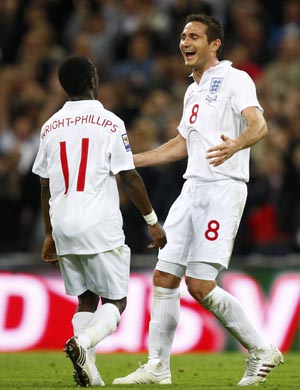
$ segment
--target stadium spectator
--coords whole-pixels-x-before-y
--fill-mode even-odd
[[[96,62],[102,60],[101,81],[109,85],[110,93],[114,95],[114,111],[130,126],[144,111],[149,112],[149,100],[155,90],[163,90],[168,96],[167,115],[181,111],[181,99],[190,80],[178,54],[177,42],[173,39],[174,29],[180,26],[179,20],[195,8],[213,14],[220,13],[226,32],[228,45],[224,47],[224,57],[233,54],[234,66],[249,71],[255,80],[259,98],[263,106],[271,135],[279,126],[285,134],[288,150],[299,138],[299,0],[279,0],[240,0],[175,0],[156,0],[144,2],[137,0],[120,1],[112,0],[55,0],[0,1],[0,132],[10,129],[16,112],[24,105],[34,106],[38,127],[62,105],[65,97],[55,77],[57,63],[68,54],[84,54]],[[116,78],[112,81],[114,70],[126,59],[129,41],[141,31],[149,36],[151,47],[150,60],[153,65],[151,72],[151,83],[145,82],[145,96],[129,88],[127,80]],[[264,153],[277,153],[283,165],[282,174],[278,179],[283,183],[289,166],[285,153],[277,152],[278,145],[260,145],[251,152],[251,167],[264,162],[258,156]],[[259,205],[254,203],[259,197],[260,187],[250,184],[248,202],[241,227],[247,224],[248,211],[252,212]],[[17,239],[10,245],[0,236],[0,248],[7,248],[11,251],[21,247]],[[98,53],[97,44],[109,48],[108,55],[94,58],[93,53]],[[161,141],[166,140],[167,126],[159,119]],[[282,213],[288,210],[284,206],[278,215],[281,228],[288,229],[281,222],[290,218]],[[178,185],[175,179],[170,184],[168,194],[177,193]],[[238,243],[247,241],[246,230],[240,229]],[[167,203],[164,183],[161,182],[160,198]],[[31,236],[31,242],[36,241],[35,246],[39,245],[39,237]],[[235,245],[233,253],[242,250],[241,245]],[[178,171],[179,187],[183,181],[179,174],[184,168]],[[252,178],[254,183],[256,172],[254,168]],[[248,32],[254,28],[253,38]],[[245,246],[243,253],[252,247]],[[289,228],[286,233],[294,235]],[[295,171],[291,171],[296,182]],[[164,111],[161,117],[167,117]],[[94,24],[95,19],[101,22]],[[283,185],[279,191],[284,191]]]
[[[102,12],[99,4],[88,7],[88,2],[77,1],[79,2],[75,2],[76,7],[69,19],[63,31],[64,43],[70,52],[79,54],[86,55],[94,61],[97,66],[101,68],[101,77],[107,81],[110,77],[110,69],[113,64],[114,54],[114,44],[117,38],[118,27],[113,28],[114,24],[109,23]],[[90,53],[82,53],[85,45]],[[83,43],[79,48],[79,42]]]
[[[266,17],[264,8],[262,4],[259,0],[253,0],[249,1],[245,0],[234,0],[229,3],[228,12],[228,26],[230,30],[228,38],[228,44],[239,43],[245,46],[251,60],[259,65],[263,65],[271,61],[273,57],[273,52],[269,46],[269,42],[266,38],[266,27],[265,25]]]
[[[235,43],[230,47],[228,47],[224,55],[224,59],[229,58],[234,63],[236,68],[242,70],[246,71],[253,80],[256,81],[262,77],[264,72],[264,68],[256,62],[251,59],[248,47],[246,45],[239,43]]]
[[[300,25],[298,28],[283,34],[278,44],[277,58],[265,66],[265,79],[263,80],[266,89],[268,85],[272,92],[272,98],[284,99],[295,90],[299,91],[300,87],[300,69],[299,65],[300,57]]]
[[[26,251],[32,249],[31,242],[31,235],[38,216],[39,208],[39,191],[37,191],[37,182],[35,176],[31,172],[31,167],[38,149],[39,137],[36,131],[36,123],[33,115],[30,111],[30,106],[25,106],[17,112],[14,115],[10,129],[6,129],[0,133],[0,151],[2,163],[2,171],[1,176],[4,181],[3,185],[8,185],[3,190],[2,198],[0,202],[3,216],[6,222],[1,229],[2,231],[0,248],[1,246],[3,251],[10,252],[14,249],[16,251]]]
[[[291,245],[290,252],[300,252],[300,142],[299,140],[291,146],[285,155],[286,169],[283,178],[282,189],[278,203],[279,221],[278,223],[282,230],[290,234],[291,236]]]
[[[135,94],[137,98],[142,97],[150,90],[154,75],[154,61],[152,47],[152,42],[151,38],[147,32],[142,31],[129,38],[127,49],[126,58],[114,66],[113,72],[113,80],[123,81],[126,86],[128,91]]]

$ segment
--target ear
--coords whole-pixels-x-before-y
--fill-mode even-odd
[[[94,91],[95,90],[97,86],[96,85],[96,79],[95,75],[91,78],[90,85],[91,83],[91,87]]]
[[[222,44],[221,40],[219,39],[215,39],[215,40],[211,42],[212,48],[214,52],[217,52],[221,46]]]

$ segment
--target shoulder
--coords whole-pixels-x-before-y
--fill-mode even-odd
[[[195,81],[193,82],[187,87],[184,97],[184,102],[186,102],[193,93],[195,90],[196,86],[196,82]]]
[[[61,115],[62,109],[61,109],[56,112],[50,117],[48,119],[41,127],[41,131],[40,136],[41,134],[41,139],[44,139],[47,134],[51,132],[53,122],[54,122],[59,119]]]
[[[228,80],[229,88],[233,94],[240,94],[241,92],[246,93],[247,91],[252,93],[252,92],[256,91],[256,87],[254,82],[247,72],[238,69],[233,67],[230,67],[229,77]]]
[[[42,125],[42,129],[46,127],[55,120],[59,118],[60,116],[60,112],[61,114],[62,109],[61,109],[57,111],[45,121]]]
[[[105,127],[110,130],[111,135],[120,133],[122,134],[126,133],[126,129],[124,121],[117,115],[111,111],[104,108],[103,107],[104,112],[104,116],[109,122],[110,123],[106,123]]]
[[[194,81],[192,81],[188,86],[185,93],[186,95],[190,93],[195,90],[195,89],[197,85],[198,84]]]
[[[239,82],[253,83],[253,81],[252,79],[246,71],[242,70],[236,68],[231,66],[229,69],[230,78],[232,82],[240,83]]]
[[[48,119],[41,127],[40,139],[43,140],[47,138],[52,138],[50,135],[56,132],[53,130],[55,130],[63,126],[64,120],[68,119],[68,109],[67,111],[66,106],[66,102],[63,106],[50,117]]]
[[[117,115],[113,112],[105,108],[103,108],[104,110],[105,116],[111,118],[111,120],[112,120],[116,123],[120,123],[124,124],[124,121]]]

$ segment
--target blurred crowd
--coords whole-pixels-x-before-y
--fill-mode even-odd
[[[179,37],[187,14],[204,13],[217,17],[223,24],[225,31],[225,44],[221,59],[230,59],[235,67],[247,71],[256,83],[259,100],[264,109],[270,135],[251,150],[251,179],[248,186],[248,200],[233,253],[281,255],[300,252],[300,0],[74,0],[6,0],[0,2],[0,248],[0,252],[33,251],[40,250],[43,233],[41,221],[39,179],[30,172],[38,148],[40,128],[44,121],[65,103],[66,98],[56,79],[57,64],[68,55],[78,53],[89,57],[97,64],[100,74],[99,100],[125,121],[133,153],[150,149],[175,136],[181,115],[184,92],[191,81],[178,49]],[[165,219],[170,206],[180,192],[186,164],[185,160],[164,167],[139,169],[161,222]],[[121,207],[124,218],[124,230],[133,253],[146,253],[149,239],[143,218],[120,190]]]

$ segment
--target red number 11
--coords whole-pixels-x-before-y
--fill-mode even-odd
[[[81,145],[81,155],[79,168],[77,180],[77,186],[76,190],[81,192],[84,191],[85,185],[86,172],[88,155],[89,142],[89,138],[83,138]],[[60,155],[61,165],[65,183],[65,190],[64,194],[67,194],[69,187],[69,170],[67,154],[66,147],[66,141],[62,141],[60,144]]]

